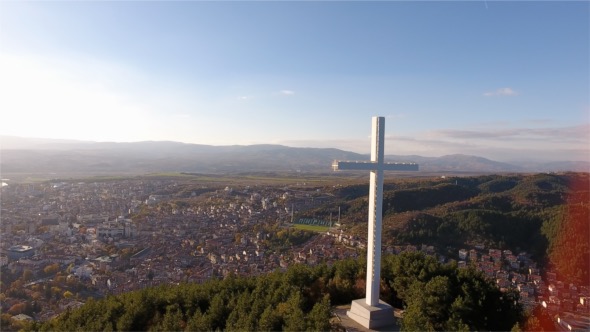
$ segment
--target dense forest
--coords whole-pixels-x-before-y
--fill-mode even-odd
[[[433,179],[409,179],[386,182],[384,186],[384,204],[383,239],[384,245],[433,245],[440,249],[448,248],[448,252],[440,252],[451,257],[461,248],[468,248],[478,244],[490,247],[528,253],[542,266],[554,268],[565,281],[588,285],[590,281],[590,225],[590,178],[588,173],[567,173],[562,174],[508,175],[493,175],[473,177],[457,177]],[[335,188],[334,194],[342,199],[329,208],[323,207],[312,212],[316,217],[323,212],[341,208],[343,227],[356,234],[366,234],[368,184]]]
[[[90,301],[80,308],[66,312],[57,318],[45,323],[29,325],[26,330],[96,331],[109,330],[137,331],[141,330],[174,331],[182,330],[193,331],[229,330],[252,331],[301,331],[305,330],[322,331],[338,328],[330,323],[331,305],[346,304],[364,294],[365,260],[342,260],[332,266],[321,265],[314,267],[295,265],[288,268],[286,272],[277,272],[255,277],[230,277],[223,280],[212,280],[203,284],[166,285]],[[523,312],[515,303],[516,294],[500,292],[496,286],[481,273],[471,268],[458,269],[455,264],[441,264],[433,257],[417,253],[384,256],[381,295],[383,300],[405,307],[405,313],[400,326],[405,330],[508,330],[517,327]]]

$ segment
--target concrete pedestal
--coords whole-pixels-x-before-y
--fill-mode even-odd
[[[351,307],[349,311],[347,311],[347,316],[366,328],[371,329],[393,325],[395,324],[395,320],[393,307],[380,299],[378,306],[371,306],[367,304],[365,299],[358,299],[353,301],[352,302]]]

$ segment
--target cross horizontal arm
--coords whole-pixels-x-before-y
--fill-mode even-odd
[[[332,165],[334,171],[339,170],[375,170],[406,171],[419,171],[419,165],[415,163],[384,163],[380,164],[376,162],[372,162],[368,161],[366,162],[344,161],[339,161],[335,160]]]

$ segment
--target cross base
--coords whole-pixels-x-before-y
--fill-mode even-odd
[[[371,306],[366,303],[366,299],[358,299],[352,301],[351,307],[349,311],[347,311],[347,316],[366,328],[371,329],[388,326],[392,326],[396,324],[393,307],[381,300],[379,300],[379,304],[375,306]]]

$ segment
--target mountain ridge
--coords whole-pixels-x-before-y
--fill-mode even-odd
[[[235,145],[218,146],[167,141],[119,142],[101,142],[28,138],[21,138],[13,136],[0,136],[0,172],[5,173],[83,173],[98,174],[168,172],[196,172],[219,173],[261,172],[330,172],[330,166],[333,160],[369,160],[369,155],[332,148],[291,147],[277,144]],[[425,157],[417,155],[385,155],[386,161],[393,162],[417,162],[422,172],[463,172],[470,173],[539,172],[576,171],[589,172],[590,163],[585,161],[531,162],[521,165],[495,161],[483,157],[461,154],[453,154],[436,157]]]

